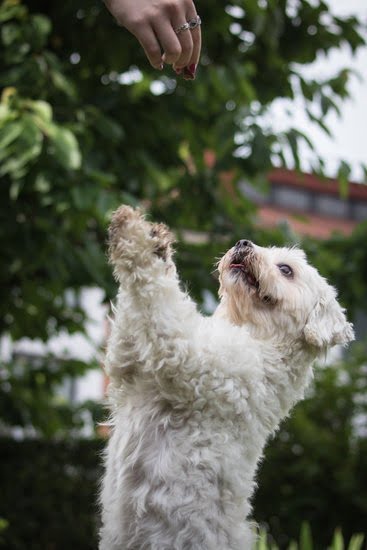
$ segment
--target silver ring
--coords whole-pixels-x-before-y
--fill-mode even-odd
[[[199,15],[193,19],[189,21],[188,20],[189,29],[192,30],[201,25],[201,19]]]
[[[189,21],[186,22],[177,28],[176,28],[174,33],[179,34],[184,31],[188,30],[192,30],[201,25],[201,20],[200,15]]]
[[[190,28],[190,24],[187,22],[186,22],[180,26],[176,29],[175,28],[175,32],[177,35],[186,30],[189,30]]]

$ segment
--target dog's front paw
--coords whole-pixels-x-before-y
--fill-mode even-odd
[[[113,213],[108,232],[109,258],[111,263],[116,265],[122,261],[131,261],[138,251],[145,239],[144,228],[145,223],[142,213],[138,210],[126,205],[122,205]]]
[[[139,209],[134,209],[131,207],[126,205],[122,205],[113,213],[108,231],[109,252],[111,257],[128,241],[132,239],[134,235],[138,236],[142,229],[138,227],[145,223],[142,213]]]
[[[152,224],[150,233],[154,244],[154,253],[159,257],[166,261],[171,257],[172,251],[172,243],[174,242],[174,238],[172,234],[166,225],[162,223],[157,224]]]
[[[164,224],[153,224],[145,220],[144,216],[140,210],[126,205],[122,205],[113,213],[109,229],[109,255],[111,263],[118,267],[124,266],[132,270],[135,267],[145,267],[157,256],[165,261],[169,260],[171,253],[171,245],[173,241],[173,236]]]

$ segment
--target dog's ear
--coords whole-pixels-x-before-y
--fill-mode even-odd
[[[307,343],[319,348],[323,348],[339,344],[343,345],[355,339],[354,337],[353,325],[347,321],[344,312],[345,311],[338,303],[334,296],[331,299],[319,301],[311,312],[304,330],[304,336]]]

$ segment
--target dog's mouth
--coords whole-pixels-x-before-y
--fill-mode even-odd
[[[249,255],[242,257],[242,260],[238,255],[234,255],[233,259],[229,266],[230,271],[238,277],[239,275],[249,288],[254,290],[254,296],[256,296],[258,303],[264,304],[268,306],[272,306],[276,305],[277,301],[274,297],[266,293],[261,290],[260,283],[258,278],[255,274],[251,265]]]
[[[255,276],[252,271],[247,264],[243,262],[239,263],[238,261],[234,261],[229,266],[231,270],[232,271],[240,273],[245,281],[249,286],[254,288],[259,291],[260,285],[258,280]]]
[[[256,276],[252,265],[252,261],[254,257],[253,253],[247,251],[244,253],[239,253],[236,249],[233,255],[231,263],[229,267],[232,272],[236,273],[241,276],[242,280],[244,280],[249,287],[254,289],[258,292],[260,287],[259,280]]]

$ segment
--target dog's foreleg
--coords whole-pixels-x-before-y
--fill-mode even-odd
[[[164,224],[152,224],[146,221],[139,211],[123,205],[113,215],[109,231],[109,248],[110,260],[114,267],[114,274],[120,285],[111,336],[108,346],[106,366],[108,374],[121,376],[122,372],[129,373],[133,369],[140,368],[143,372],[155,368],[159,368],[163,360],[166,369],[174,362],[179,363],[186,348],[194,318],[198,316],[195,305],[181,289],[172,257],[171,245],[174,239]]]
[[[172,235],[164,224],[155,224],[147,222],[139,209],[123,205],[113,213],[109,229],[109,258],[114,268],[114,276],[120,284],[132,286],[136,280],[147,283],[156,275],[160,275],[172,266],[172,250],[171,246],[174,240]],[[157,262],[158,258],[163,262]]]

